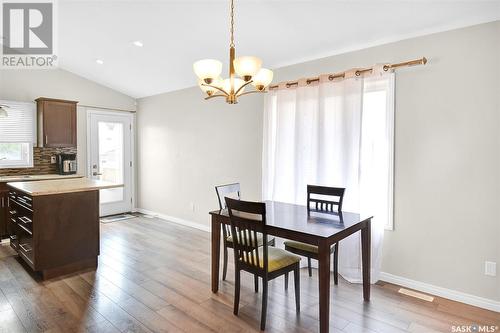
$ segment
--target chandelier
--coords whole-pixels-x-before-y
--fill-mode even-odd
[[[235,58],[234,29],[234,0],[230,0],[230,29],[229,78],[223,80],[220,76],[222,71],[222,62],[214,59],[206,59],[197,61],[192,65],[195,73],[199,79],[198,83],[202,91],[206,93],[206,100],[217,97],[225,97],[228,104],[237,104],[239,96],[254,93],[264,93],[271,82],[273,77],[273,72],[265,68],[261,68],[262,60],[253,56],[244,56]],[[245,92],[245,88],[251,84],[255,89]]]

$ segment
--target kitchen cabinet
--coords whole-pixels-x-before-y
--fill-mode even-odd
[[[5,183],[0,183],[0,239],[1,239],[8,236],[8,191],[6,186]]]
[[[38,147],[50,147],[54,148],[67,147],[76,147],[77,141],[77,125],[76,121],[77,115],[77,103],[79,102],[39,97],[41,98],[36,99],[37,105],[38,133]]]
[[[84,176],[74,175],[65,175],[45,174],[43,175],[28,175],[6,176],[0,176],[0,239],[5,238],[11,237],[15,235],[15,226],[12,222],[9,212],[9,197],[8,193],[9,191],[7,183],[10,182],[34,181],[51,180],[66,179],[81,178]]]
[[[80,192],[34,196],[15,189],[11,182],[9,186],[9,217],[14,231],[10,238],[10,245],[32,270],[40,273],[43,279],[47,279],[85,269],[97,268],[97,258],[99,254],[99,190]]]

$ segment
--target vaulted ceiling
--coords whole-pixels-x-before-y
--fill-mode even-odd
[[[143,97],[196,85],[196,78],[192,70],[192,62],[204,58],[217,58],[227,66],[229,37],[228,0],[132,1],[82,1],[60,0],[58,7],[58,50],[61,67],[77,74],[115,89],[133,97]],[[343,52],[344,51],[500,19],[500,1],[423,1],[391,1],[373,0],[369,1],[271,0],[236,0],[236,25],[235,32],[237,55],[256,55],[263,59],[265,67],[273,68]],[[142,41],[143,47],[134,46],[133,41]],[[95,63],[100,58],[104,64]]]

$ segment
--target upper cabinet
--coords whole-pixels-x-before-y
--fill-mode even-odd
[[[53,99],[41,97],[41,98],[36,99],[37,104],[38,124],[38,147],[76,147],[77,143],[77,131],[76,116],[77,104],[79,102],[65,100]]]

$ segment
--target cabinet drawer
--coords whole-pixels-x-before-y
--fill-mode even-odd
[[[33,204],[32,199],[30,196],[22,194],[13,191],[9,191],[9,206],[11,202],[12,202],[24,208],[28,209],[32,212]]]
[[[13,199],[9,197],[9,203],[10,211],[14,211],[18,214],[30,214],[30,216],[33,212],[32,206],[31,204],[29,205],[16,199]]]
[[[9,237],[10,241],[10,245],[14,250],[18,251],[19,244],[18,243],[17,235],[10,235]]]
[[[19,231],[17,235],[18,242],[18,246],[17,251],[18,249],[18,253],[33,269],[34,265],[34,261],[33,240],[32,235],[24,230],[25,229],[19,229]]]
[[[32,235],[33,228],[32,227],[32,220],[29,218],[25,216],[21,216],[17,217],[17,223],[19,227],[27,233],[31,235]]]

